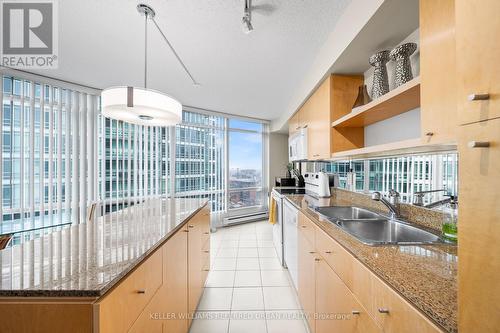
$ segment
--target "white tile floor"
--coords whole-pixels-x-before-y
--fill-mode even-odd
[[[272,242],[272,226],[266,221],[257,222],[220,229],[211,235],[211,244],[212,266],[207,281],[206,287],[190,330],[191,333],[304,333],[308,332],[297,297],[295,290],[292,286],[287,271],[281,267]]]

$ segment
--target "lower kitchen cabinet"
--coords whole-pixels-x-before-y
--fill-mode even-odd
[[[315,318],[314,320],[315,310],[315,261],[316,257],[314,248],[305,236],[302,230],[299,229],[298,234],[298,294],[299,300],[306,315],[311,333],[315,333]]]
[[[315,333],[373,333],[377,332],[394,333],[437,333],[442,331],[396,292],[376,276],[338,243],[317,226],[312,220],[300,213],[298,228],[298,262],[299,270],[298,295],[304,312],[308,315],[310,330]],[[310,241],[311,234],[310,229],[314,230],[314,242]],[[301,228],[305,224],[309,228]]]
[[[354,296],[344,283],[323,259],[317,258],[316,265],[316,310],[317,314],[316,327],[316,333],[328,333],[333,332],[352,333],[357,332],[362,333],[381,332],[367,313],[365,309],[358,303]]]

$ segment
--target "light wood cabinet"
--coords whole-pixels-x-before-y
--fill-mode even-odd
[[[424,143],[434,144],[441,143],[456,142],[456,135],[458,127],[456,97],[456,79],[455,4],[455,0],[420,0],[420,77],[421,83],[420,88],[421,104],[421,137]]]
[[[325,260],[337,273],[344,282],[349,288],[352,286],[352,264],[353,260],[351,255],[336,242],[332,240],[329,236],[324,233],[321,229],[317,228],[316,231],[316,248],[318,252]]]
[[[498,41],[500,37],[500,21],[497,16],[500,11],[500,1],[494,0],[483,0],[479,2],[467,0],[455,0],[456,14],[456,45],[458,117],[460,124],[465,124],[500,117],[500,45]],[[467,98],[473,94],[489,94],[489,99],[472,101]]]
[[[118,285],[110,292],[106,295],[95,305],[100,318],[98,326],[100,333],[115,332],[124,332],[129,329],[158,290],[163,285],[163,275],[161,270],[163,258],[162,251],[157,251],[139,266]]]
[[[435,333],[442,332],[438,328],[403,299],[378,278],[374,276],[372,278],[372,287],[373,307],[375,315],[375,319],[385,333],[402,333],[406,332],[410,333],[414,332],[425,333]]]
[[[498,202],[500,198],[500,118],[459,127],[459,178],[460,196],[458,232],[459,279],[458,284],[458,316],[460,332],[493,332],[498,330],[500,326],[500,286],[498,279],[500,268],[500,261],[497,256],[500,251],[500,206]],[[475,142],[489,143],[489,147],[481,148],[470,147]],[[477,11],[483,11],[483,8],[476,8]]]
[[[352,293],[338,276],[324,260],[320,259],[316,261],[316,285],[318,286],[316,294],[316,310],[319,317],[316,321],[316,333],[328,333],[333,332],[352,333],[356,332],[363,333],[380,332],[380,331],[369,316],[366,311],[356,300]]]
[[[312,331],[318,333],[326,332],[359,333],[381,332],[414,333],[412,332],[437,333],[442,331],[416,309],[376,276],[338,243],[329,236],[304,214],[300,213],[298,227],[298,247],[299,285],[298,289],[299,299],[306,314],[313,312],[317,315],[314,321],[310,318],[309,324]],[[309,241],[308,229],[314,229],[314,242]],[[308,228],[300,228],[305,224]]]
[[[308,316],[307,319],[311,332],[315,333],[315,321],[314,316],[316,312],[315,307],[315,251],[314,247],[305,236],[303,230],[298,229],[298,296],[305,314]]]
[[[205,209],[200,212],[188,222],[188,261],[189,265],[188,270],[188,310],[190,314],[194,314],[203,290],[209,269],[210,255],[209,250],[210,246],[209,241],[209,235],[205,234],[209,231],[209,211]]]
[[[289,120],[288,122],[289,130],[289,134],[290,136],[297,132],[299,129],[299,115],[297,111]]]

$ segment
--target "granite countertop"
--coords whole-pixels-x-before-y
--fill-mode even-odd
[[[0,251],[0,265],[2,273],[0,281],[0,297],[100,297],[186,223],[188,219],[208,203],[206,199],[166,199],[154,198],[124,209],[96,218],[94,222],[84,223],[70,226],[35,239]]]
[[[308,208],[306,197],[302,195],[287,195],[286,198],[330,236],[340,244],[363,264],[400,294],[404,298],[408,301],[447,332],[457,332],[457,266],[458,262],[457,251],[457,246],[444,244],[434,245],[377,246],[369,246],[362,243],[327,220],[321,217],[315,212]],[[353,205],[351,202],[331,196],[329,205]]]

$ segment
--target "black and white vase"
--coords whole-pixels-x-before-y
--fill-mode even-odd
[[[413,79],[413,75],[411,65],[410,56],[416,51],[417,47],[417,43],[406,43],[397,47],[390,52],[390,59],[395,61],[394,78],[394,83],[395,87],[401,86],[403,84]]]
[[[389,86],[387,70],[386,64],[389,59],[389,50],[385,50],[377,53],[373,55],[369,58],[369,62],[374,68],[373,77],[373,81],[371,89],[371,98],[376,99],[381,96],[385,94],[389,91]]]

